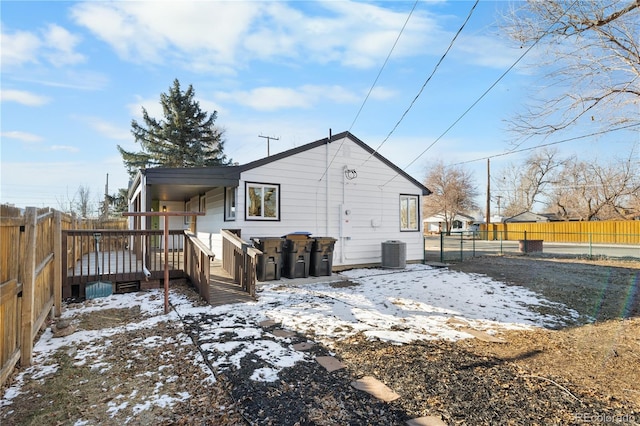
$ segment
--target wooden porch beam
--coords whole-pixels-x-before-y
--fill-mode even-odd
[[[206,214],[202,212],[172,212],[164,211],[162,212],[128,212],[121,214],[124,216],[130,216],[151,217],[153,216],[164,217],[164,233],[163,231],[164,239],[164,313],[169,314],[169,303],[168,299],[169,287],[169,269],[168,262],[169,218],[171,216],[203,216]]]

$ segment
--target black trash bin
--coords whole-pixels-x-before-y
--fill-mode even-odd
[[[310,262],[310,257],[311,249],[314,239],[310,238],[308,233],[296,233],[286,235],[283,248],[284,258],[282,276],[289,278],[305,278],[309,276]]]
[[[283,260],[282,253],[284,242],[284,238],[274,237],[252,237],[251,240],[256,248],[262,251],[262,254],[257,257],[256,272],[256,279],[259,281],[280,280],[281,276],[281,272]]]
[[[312,246],[310,268],[310,275],[315,276],[331,276],[332,272],[333,252],[336,239],[329,237],[315,237]]]

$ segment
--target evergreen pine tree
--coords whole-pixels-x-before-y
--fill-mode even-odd
[[[139,124],[136,120],[132,120],[132,132],[136,142],[140,144],[142,150],[138,152],[127,151],[118,146],[128,172],[132,177],[139,169],[157,167],[202,167],[226,165],[231,164],[231,160],[226,158],[223,152],[223,131],[214,124],[218,113],[214,111],[211,115],[201,110],[198,102],[194,100],[194,88],[190,85],[184,93],[180,87],[179,80],[175,79],[173,85],[169,90],[168,94],[162,93],[160,97],[164,118],[159,121],[149,116],[146,108],[142,108],[144,125]]]

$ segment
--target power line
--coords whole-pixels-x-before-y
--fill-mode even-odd
[[[383,64],[378,73],[362,104],[359,109],[356,115],[349,128],[349,132],[353,127],[365,105],[383,71],[391,56],[412,15],[417,5],[419,0],[416,0],[403,25]]]
[[[411,17],[417,5],[419,0],[415,0],[414,4],[407,17],[390,50],[377,75],[362,103],[353,120],[347,132],[350,133],[352,129],[360,115],[365,105],[377,83],[393,52]],[[320,178],[319,180],[322,180],[326,174],[329,168],[335,159],[340,149],[337,149],[336,152]],[[340,147],[342,146],[342,142]]]
[[[421,95],[426,86],[432,78],[447,55],[452,48],[456,40],[470,19],[480,0],[476,0],[469,12],[465,20],[450,42],[446,50],[437,63],[429,76],[425,81],[417,94],[391,130],[385,138],[363,163],[364,164],[384,145],[400,124],[404,119],[415,103]]]
[[[497,80],[488,87],[459,117],[423,151],[402,170],[404,171],[412,165],[432,147],[438,142],[460,121],[508,74],[512,70],[550,31],[568,11],[572,9],[575,4],[581,0],[575,0],[553,23],[549,25],[545,31],[517,58],[515,62],[510,66],[499,76]],[[398,176],[397,172],[393,177],[383,184],[382,186],[386,185]]]
[[[485,157],[472,160],[469,160],[453,164],[451,166],[455,166],[474,162],[508,155],[536,149],[568,142],[589,137],[596,136],[620,130],[628,129],[640,126],[640,123],[638,123],[601,131],[579,136],[569,138],[558,141],[542,144],[527,148],[523,148],[518,150],[511,150],[506,152]]]

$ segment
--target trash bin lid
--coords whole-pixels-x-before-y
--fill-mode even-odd
[[[300,231],[296,231],[298,232],[294,232],[284,235],[283,238],[292,239],[306,239],[310,237],[311,233],[310,232]]]

